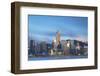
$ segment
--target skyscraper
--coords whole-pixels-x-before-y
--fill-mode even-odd
[[[59,45],[60,41],[60,32],[58,30],[56,33],[56,44]]]

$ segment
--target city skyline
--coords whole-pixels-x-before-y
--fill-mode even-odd
[[[29,23],[28,29],[29,27],[29,38],[31,38],[35,40],[45,41],[50,42],[52,42],[53,39],[55,39],[56,32],[59,31],[61,36],[61,40],[65,40],[70,39],[84,41],[89,41],[87,40],[88,38],[87,39],[88,32],[87,34],[88,30],[88,25],[87,21],[88,23],[88,18],[86,17],[79,17],[63,16],[48,16],[44,15],[46,16],[42,15],[29,15],[28,18],[29,20],[28,25]]]

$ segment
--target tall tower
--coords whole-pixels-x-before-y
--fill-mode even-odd
[[[60,32],[58,30],[56,33],[56,40],[57,46],[60,42]]]

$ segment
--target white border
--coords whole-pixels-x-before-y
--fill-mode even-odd
[[[45,8],[29,7],[21,7],[20,12],[20,20],[21,18],[20,22],[21,26],[20,24],[20,43],[21,41],[20,48],[20,68],[21,70],[34,69],[50,68],[64,67],[68,67],[83,66],[94,65],[94,11],[83,10],[63,9],[57,9]],[[36,61],[28,61],[28,56],[27,58],[28,52],[28,36],[27,38],[28,34],[28,14],[46,15],[54,15],[58,16],[56,15],[60,16],[58,15],[63,16],[77,16],[88,17],[88,58],[86,59],[70,59],[56,60],[52,60]]]

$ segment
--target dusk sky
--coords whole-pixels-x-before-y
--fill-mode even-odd
[[[73,17],[69,16],[57,16],[41,15],[29,15],[28,18],[28,22],[29,20],[28,25],[28,32],[29,38],[36,39],[34,40],[46,41],[51,42],[54,38],[55,40],[56,34],[56,32],[59,31],[61,35],[61,40],[65,40],[70,39],[84,41],[89,41],[87,40],[88,38],[88,18],[86,17],[77,17],[71,16]]]

